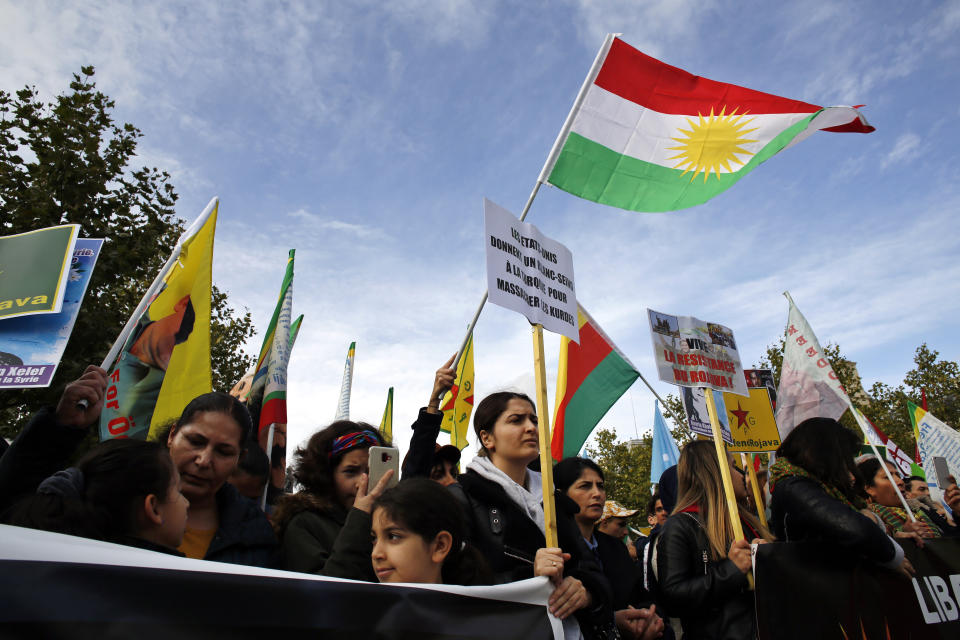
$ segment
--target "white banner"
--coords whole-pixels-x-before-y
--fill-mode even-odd
[[[484,203],[488,290],[490,302],[522,314],[532,323],[542,324],[544,329],[566,336],[579,344],[579,329],[572,254],[564,245],[545,236],[533,225],[519,221],[513,214],[485,198]]]
[[[928,412],[918,408],[917,415],[918,446],[932,497],[936,500],[942,501],[942,491],[939,484],[946,484],[946,479],[937,478],[932,457],[945,457],[949,471],[957,478],[960,478],[960,433]]]
[[[694,317],[669,315],[648,309],[654,355],[660,381],[684,387],[704,387],[748,397],[746,381],[732,330],[722,325],[702,321]]]
[[[790,304],[783,361],[778,391],[776,419],[782,438],[786,438],[795,426],[809,418],[821,416],[838,420],[851,403],[825,355],[812,329],[797,308],[789,294],[784,292]]]

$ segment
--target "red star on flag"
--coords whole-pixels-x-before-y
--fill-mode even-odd
[[[737,404],[737,409],[729,412],[737,418],[737,427],[745,426],[746,428],[747,424],[746,419],[749,413],[749,412],[742,409],[739,400]]]

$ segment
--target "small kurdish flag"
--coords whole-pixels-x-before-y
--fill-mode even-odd
[[[444,415],[441,425],[441,430],[451,434],[451,444],[461,450],[468,446],[467,436],[474,403],[474,371],[473,338],[471,333],[457,368],[457,372],[454,385],[442,398],[440,408]]]
[[[561,340],[551,453],[555,460],[577,455],[589,435],[605,414],[639,376],[639,372],[607,336],[581,305],[578,309],[579,344],[564,336]]]
[[[652,212],[677,210],[698,205],[723,192],[765,160],[820,130],[868,133],[874,130],[854,106],[822,107],[700,77],[647,56],[621,40],[608,36],[543,170],[539,179],[580,197],[623,209]]]

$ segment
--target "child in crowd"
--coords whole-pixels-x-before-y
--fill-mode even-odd
[[[475,585],[492,583],[492,576],[482,556],[477,549],[465,543],[465,524],[459,503],[445,487],[432,480],[414,477],[403,481],[395,487],[386,491],[374,502],[372,518],[373,549],[371,554],[373,569],[381,583],[418,583]]]
[[[9,524],[81,536],[179,555],[176,549],[181,543],[185,530],[189,503],[181,492],[180,476],[167,450],[160,443],[121,439],[116,439],[99,444],[79,460],[76,466],[58,472],[42,482],[34,495],[27,498],[14,507],[5,521]]]

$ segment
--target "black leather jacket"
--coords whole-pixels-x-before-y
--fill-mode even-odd
[[[478,548],[492,569],[497,583],[505,583],[533,577],[533,564],[536,551],[546,545],[544,535],[537,526],[509,497],[502,487],[468,469],[449,488],[464,508],[468,527],[468,541]],[[592,605],[589,611],[578,612],[577,618],[585,638],[599,638],[616,637],[611,600],[611,589],[595,556],[588,548],[573,518],[578,509],[577,505],[564,494],[556,492],[558,540],[561,548],[572,555],[571,560],[565,563],[564,574],[579,579],[592,597]]]
[[[669,518],[656,542],[656,559],[657,573],[656,600],[668,616],[681,618],[685,640],[747,640],[756,637],[755,610],[753,592],[749,591],[747,577],[728,559],[712,560],[708,538],[696,513],[677,513]]]
[[[894,543],[877,524],[826,493],[819,483],[807,478],[796,476],[788,476],[779,480],[774,487],[771,505],[771,526],[778,541],[789,542],[812,540],[829,542],[833,546],[881,564],[892,562],[897,553]]]

